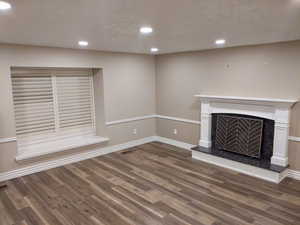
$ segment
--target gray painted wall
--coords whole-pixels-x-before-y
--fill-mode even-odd
[[[269,98],[296,99],[300,99],[300,41],[245,47],[240,47],[210,50],[184,53],[160,55],[156,59],[156,91],[157,113],[163,115],[195,120],[199,120],[200,115],[199,102],[193,95],[198,94]],[[197,144],[199,137],[199,131],[195,136],[195,131],[201,127],[195,128],[196,125],[164,120],[159,120],[157,124],[158,130],[158,135],[194,144]],[[291,168],[300,170],[300,142],[296,143],[290,143],[290,160]],[[300,103],[294,107],[292,114],[291,135],[300,136]],[[173,129],[177,129],[178,135],[173,135]]]

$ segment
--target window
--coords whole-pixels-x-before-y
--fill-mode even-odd
[[[12,68],[12,87],[15,113],[16,131],[18,142],[19,153],[31,151],[36,153],[43,143],[53,144],[53,141],[60,145],[59,141],[74,143],[75,138],[77,140],[83,137],[90,137],[96,135],[95,123],[93,78],[92,71],[87,69],[71,70],[61,69],[63,70],[35,69]]]

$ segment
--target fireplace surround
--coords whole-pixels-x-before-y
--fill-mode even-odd
[[[248,98],[240,97],[223,96],[195,95],[201,102],[201,120],[199,145],[195,148],[193,148],[192,155],[193,158],[212,163],[225,167],[250,175],[268,180],[274,182],[279,183],[284,176],[285,170],[288,166],[288,142],[290,118],[290,112],[291,108],[298,100],[282,99]],[[226,116],[238,115],[243,117],[263,120],[266,129],[266,125],[272,133],[264,134],[262,146],[263,150],[266,145],[269,149],[267,153],[263,151],[262,160],[254,157],[248,157],[248,160],[244,159],[240,159],[239,154],[233,153],[229,151],[222,151],[223,155],[215,149],[215,126],[214,117],[218,115],[228,115]],[[224,158],[224,155],[229,156]]]

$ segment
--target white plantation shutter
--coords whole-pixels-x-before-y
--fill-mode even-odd
[[[29,144],[34,142],[39,143],[46,142],[50,140],[79,135],[95,134],[94,119],[93,77],[90,70],[68,70],[30,69],[17,69],[12,69],[12,84],[14,105],[15,111],[16,128],[17,138],[26,144],[30,138]]]
[[[57,96],[59,119],[59,124],[61,129],[72,128],[89,127],[93,128],[93,111],[92,113],[93,106],[92,81],[92,77],[87,75],[80,76],[57,76],[56,79]]]
[[[13,75],[12,77],[13,97],[15,110],[16,130],[17,135],[48,133],[55,131],[55,118],[53,107],[53,97],[51,76],[23,76],[21,75],[17,76]]]

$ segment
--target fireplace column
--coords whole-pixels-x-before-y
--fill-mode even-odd
[[[206,148],[210,148],[212,145],[211,135],[212,123],[212,114],[210,105],[209,101],[202,101],[201,106],[201,123],[200,128],[201,126],[200,134],[200,138],[199,145]]]
[[[277,108],[275,111],[275,123],[274,138],[273,151],[273,155],[271,159],[271,163],[277,165],[283,166],[287,166],[288,164],[288,145],[289,131],[290,125],[289,127],[290,115],[290,109],[282,108]]]

